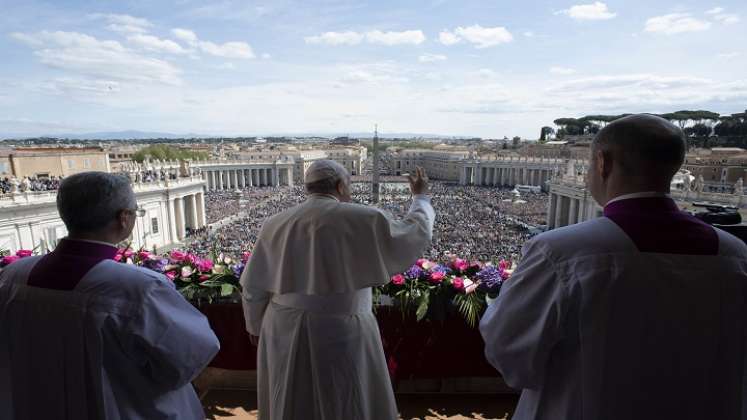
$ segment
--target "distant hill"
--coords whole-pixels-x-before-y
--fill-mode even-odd
[[[358,132],[316,133],[312,132],[302,133],[272,133],[237,135],[213,135],[189,133],[181,134],[162,132],[153,132],[134,130],[123,130],[125,131],[78,133],[52,134],[33,136],[27,134],[23,135],[10,133],[0,133],[0,139],[13,139],[36,138],[40,137],[81,140],[138,140],[153,139],[210,138],[223,137],[227,138],[242,137],[318,137],[331,138],[347,136],[353,138],[373,138],[373,132]],[[472,138],[468,136],[458,136],[423,133],[391,132],[379,133],[379,137],[384,139],[397,138],[414,138],[433,139],[446,138],[459,139]]]

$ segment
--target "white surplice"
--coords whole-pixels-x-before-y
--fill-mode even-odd
[[[49,419],[91,420],[112,419],[205,419],[204,411],[190,383],[217,353],[219,344],[205,317],[184,299],[165,276],[146,269],[106,260],[95,265],[79,282],[73,290],[55,290],[28,286],[26,282],[31,269],[39,261],[39,257],[28,257],[10,265],[0,273],[0,418],[20,420]]]
[[[743,395],[742,375],[746,332],[747,246],[731,235],[718,231],[718,255],[698,256],[639,252],[629,237],[610,219],[604,217],[545,233],[526,243],[519,268],[504,285],[496,302],[489,307],[481,321],[480,328],[486,343],[485,356],[502,374],[508,386],[523,390],[513,420],[693,420],[697,419],[734,420],[740,418],[739,402]]]
[[[331,196],[313,195],[306,202],[270,218],[263,226],[254,252],[242,277],[244,311],[248,333],[260,336],[258,355],[258,401],[260,418],[270,420],[328,420],[345,419],[380,420],[397,418],[397,411],[376,319],[372,312],[371,287],[387,283],[391,275],[405,270],[421,257],[431,239],[435,215],[428,196],[415,195],[409,213],[400,221],[375,208],[340,202]]]

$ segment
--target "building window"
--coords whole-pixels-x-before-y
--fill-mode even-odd
[[[84,168],[88,169],[92,166],[91,165],[90,159],[86,158],[85,160],[84,158]]]
[[[68,168],[70,169],[74,169],[75,165],[74,164],[74,160],[70,159],[68,161]]]
[[[151,225],[152,229],[151,229],[153,234],[157,234],[159,233],[159,229],[158,218],[154,217],[151,220]]]
[[[8,171],[8,164],[4,162],[0,162],[0,173],[7,173]]]

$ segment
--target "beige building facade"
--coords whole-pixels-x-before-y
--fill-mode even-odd
[[[52,177],[66,177],[80,172],[93,171],[111,172],[109,157],[106,151],[100,148],[68,148],[50,147],[48,148],[17,148],[8,154],[7,158],[0,156],[0,175],[5,168],[7,176],[14,176],[20,179],[27,177],[45,178]]]

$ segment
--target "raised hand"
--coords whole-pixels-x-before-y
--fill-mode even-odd
[[[414,175],[412,174],[408,174],[407,177],[409,181],[412,195],[427,194],[429,190],[428,185],[428,180],[427,175],[425,171],[422,167],[417,167]]]

